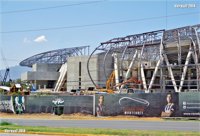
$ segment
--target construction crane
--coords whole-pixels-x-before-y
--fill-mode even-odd
[[[1,72],[0,70],[0,81],[4,80],[3,79]]]
[[[2,85],[5,85],[7,79],[10,69],[8,68],[7,67],[2,81]]]
[[[1,84],[4,85],[5,85],[5,84],[7,80],[7,78],[9,75],[10,70],[6,61],[5,57],[3,53],[3,50],[1,50],[1,53],[2,59],[4,63],[4,64],[6,67],[5,73]],[[11,79],[8,80],[11,81]]]

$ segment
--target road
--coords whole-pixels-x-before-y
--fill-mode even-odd
[[[102,128],[121,129],[142,130],[166,130],[189,131],[200,131],[200,121],[136,121],[130,120],[132,121],[116,120],[50,120],[22,119],[8,119],[2,118],[4,119],[0,119],[1,121],[5,121],[13,123],[20,125],[29,126],[40,126],[59,127],[69,127],[88,128]]]

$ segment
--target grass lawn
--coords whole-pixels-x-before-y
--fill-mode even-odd
[[[128,130],[110,129],[103,129],[77,128],[56,128],[52,127],[34,126],[21,126],[13,124],[7,122],[4,122],[0,123],[0,132],[3,133],[8,133],[13,130],[16,132],[17,131],[18,133],[37,134],[58,135],[56,136],[62,135],[62,136],[71,134],[79,136],[80,135],[109,135],[128,136],[200,136],[200,132],[191,132],[173,131],[150,131]],[[26,131],[24,132],[21,131]]]

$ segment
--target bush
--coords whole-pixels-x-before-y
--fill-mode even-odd
[[[0,126],[13,125],[12,123],[3,121],[3,122],[0,123]]]

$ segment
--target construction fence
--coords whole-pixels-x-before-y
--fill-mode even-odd
[[[144,93],[122,94],[98,94],[90,96],[30,96],[24,96],[24,100],[21,102],[24,106],[23,112],[28,113],[53,113],[54,111],[55,105],[63,107],[63,114],[67,114],[80,113],[95,115],[100,116],[105,116],[126,115],[133,116],[154,117],[158,117],[163,116],[170,117],[174,116],[175,117],[200,117],[200,93],[198,92],[187,93],[186,91],[181,93]],[[16,113],[16,106],[19,105],[17,101],[19,96],[8,96],[0,95],[0,112],[11,112]]]

